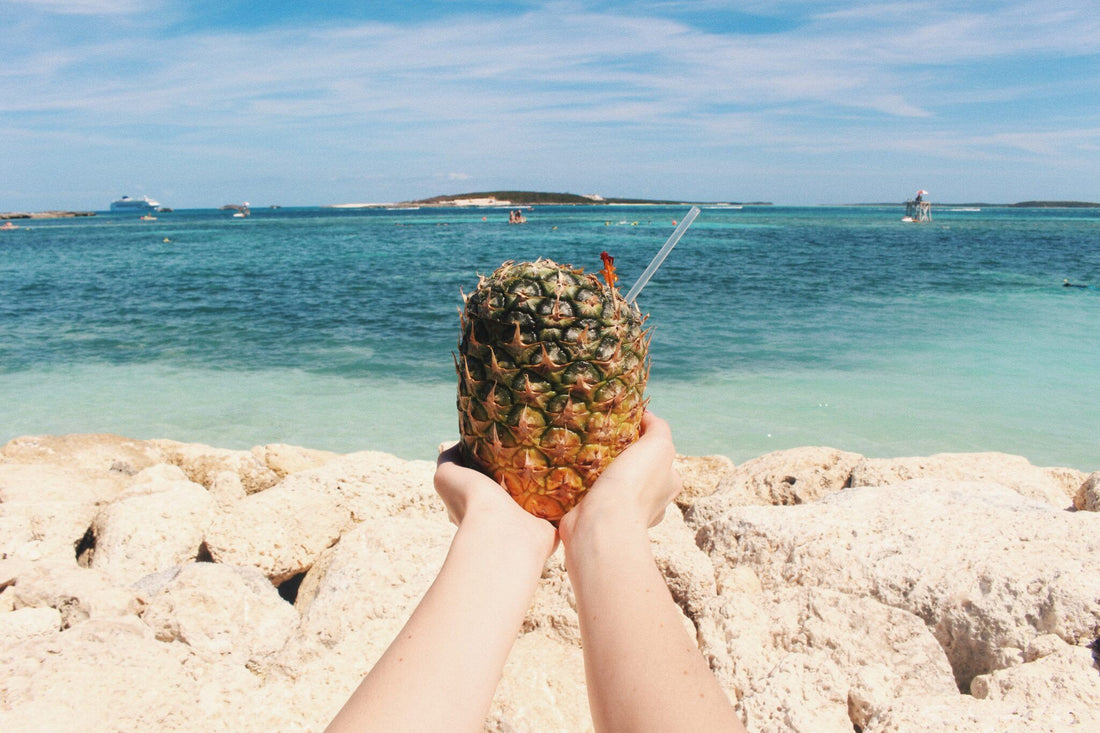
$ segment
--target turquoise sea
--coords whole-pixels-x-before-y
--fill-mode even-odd
[[[20,230],[0,232],[0,442],[25,434],[107,432],[138,438],[162,437],[235,448],[279,441],[341,452],[378,449],[409,458],[433,458],[437,444],[456,435],[452,352],[457,342],[460,293],[502,262],[543,256],[598,271],[601,250],[614,254],[625,288],[635,281],[688,207],[535,207],[521,226],[509,226],[506,209],[441,210],[258,209],[246,220],[215,210],[174,211],[144,223],[135,214],[21,223]],[[1002,451],[1026,456],[1035,464],[1100,469],[1100,210],[987,208],[969,212],[934,206],[931,224],[905,224],[900,207],[706,208],[638,299],[653,328],[651,409],[671,421],[681,453],[724,453],[739,462],[774,449],[824,444],[873,456],[925,455],[943,451]],[[1063,278],[1092,287],[1063,288]]]

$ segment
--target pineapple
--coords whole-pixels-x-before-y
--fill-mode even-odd
[[[641,328],[646,318],[616,290],[613,259],[603,252],[605,285],[594,275],[544,259],[523,263],[506,262],[489,277],[480,277],[476,290],[466,297],[461,321],[462,333],[455,361],[458,375],[458,405],[461,439],[469,462],[499,482],[526,511],[555,522],[577,503],[607,465],[638,437],[646,402],[644,392],[649,370],[649,332]]]

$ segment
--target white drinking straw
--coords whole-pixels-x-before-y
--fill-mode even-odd
[[[628,302],[633,302],[641,291],[649,281],[685,232],[700,212],[699,207],[692,207],[689,213],[685,216],[669,238],[665,243],[624,298]]]

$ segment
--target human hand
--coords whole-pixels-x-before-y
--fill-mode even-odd
[[[547,521],[527,512],[515,502],[504,488],[487,475],[464,465],[462,446],[457,444],[439,455],[434,480],[434,487],[446,506],[451,521],[460,527],[469,521],[499,536],[504,536],[522,546],[528,544],[544,554],[543,561],[554,551],[558,538],[555,527]]]
[[[559,532],[566,544],[584,521],[591,519],[594,523],[603,524],[612,521],[624,521],[645,528],[651,527],[660,522],[668,505],[682,490],[682,481],[673,467],[675,449],[668,423],[647,411],[642,419],[642,435],[607,467],[578,504],[559,522]]]

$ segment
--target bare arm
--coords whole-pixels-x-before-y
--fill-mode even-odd
[[[674,450],[668,425],[647,412],[643,436],[612,463],[582,501],[559,525],[569,575],[576,594],[591,709],[596,731],[690,731],[697,732],[745,730],[724,693],[695,644],[682,625],[680,614],[654,562],[646,529],[661,519],[665,508],[680,490],[680,481],[672,467]]]
[[[434,482],[458,528],[441,571],[402,630],[326,730],[332,733],[348,731],[481,731],[503,668],[530,604],[544,564],[556,545],[556,531],[550,523],[527,514],[490,478],[456,463],[457,452],[452,449],[440,457]]]

